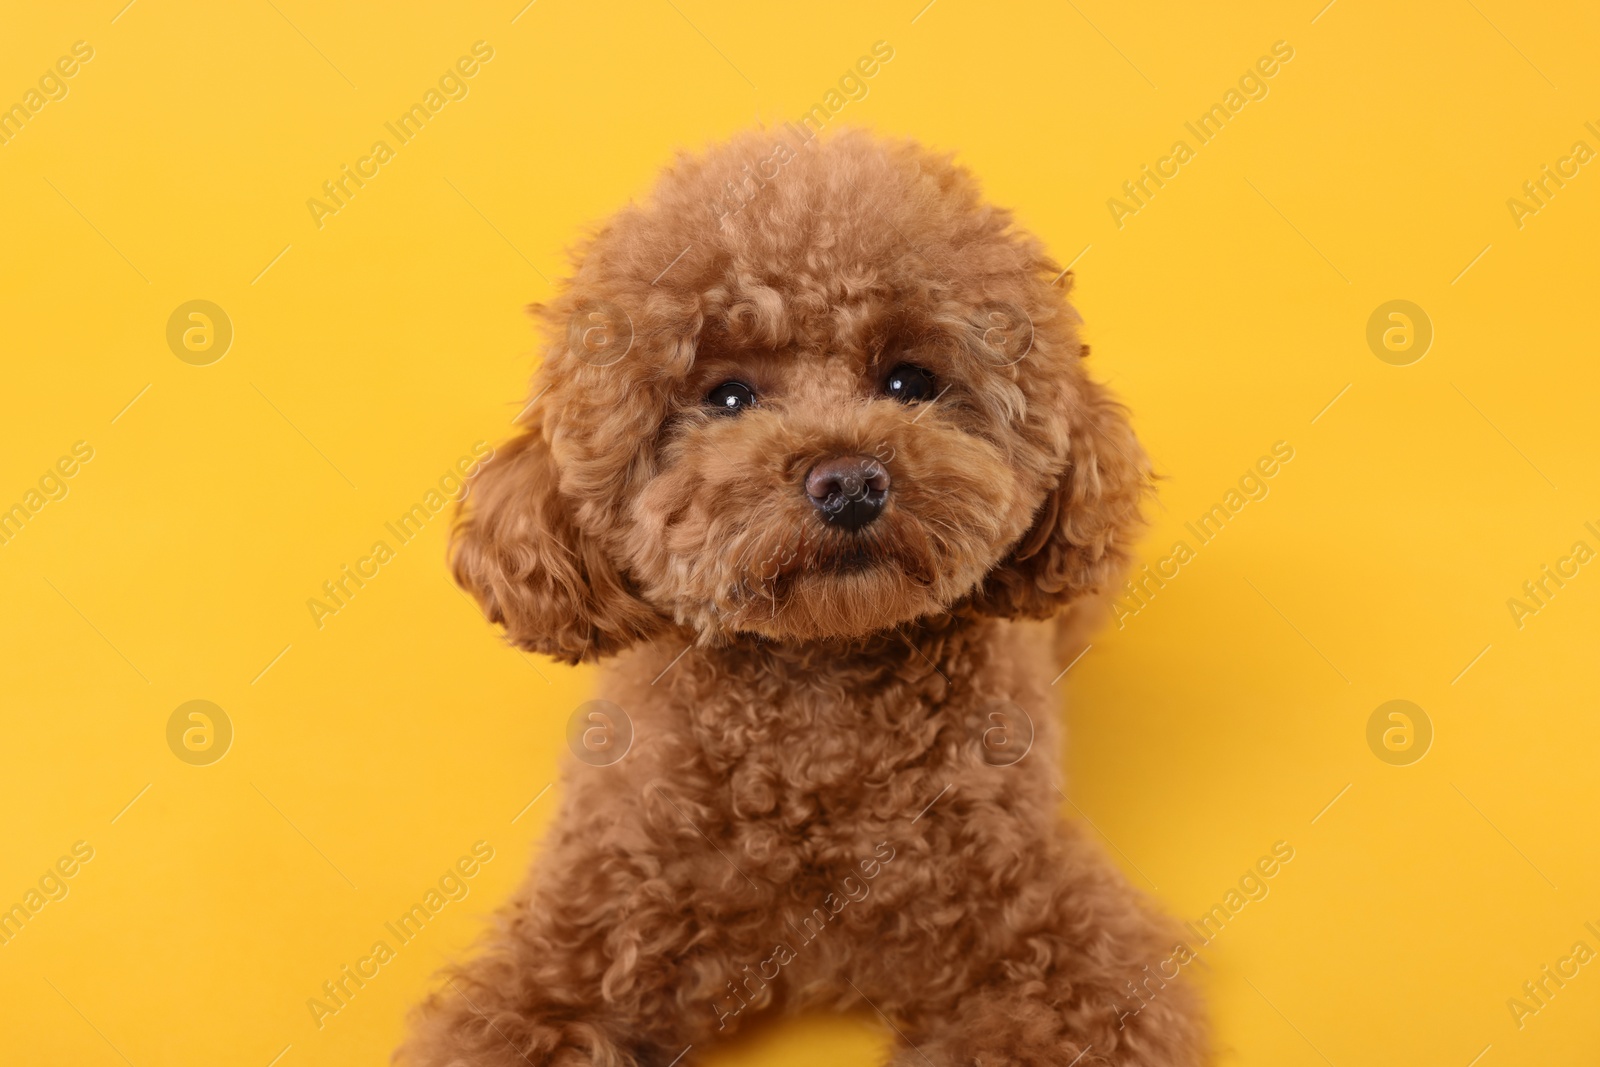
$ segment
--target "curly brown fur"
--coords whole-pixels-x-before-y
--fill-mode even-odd
[[[944,1065],[1063,1064],[1186,1067],[1206,1059],[1197,996],[1164,968],[1179,940],[1059,809],[1054,650],[1083,638],[1031,620],[1088,617],[1126,564],[1150,475],[1124,413],[1088,375],[1058,266],[946,156],[856,133],[801,146],[758,132],[670,168],[647,203],[620,212],[584,247],[571,282],[540,314],[551,340],[519,435],[476,480],[453,547],[454,574],[517,645],[571,662],[607,657],[601,692],[630,716],[635,738],[620,762],[569,765],[564,802],[537,868],[482,947],[419,1011],[398,1060],[413,1066],[668,1065],[765,1012],[871,1005],[906,1038],[895,1063]],[[872,457],[893,478],[880,516],[854,532],[826,522],[804,487],[813,465],[839,457]],[[942,392],[909,405],[882,395],[887,372],[904,363],[930,370]],[[707,392],[732,379],[754,387],[756,405],[731,418],[707,408]]]

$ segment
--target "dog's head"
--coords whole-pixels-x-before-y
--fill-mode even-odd
[[[1076,324],[1057,265],[1001,211],[982,203],[974,181],[946,157],[855,133],[801,146],[783,135],[753,134],[668,170],[648,203],[621,211],[583,249],[570,284],[539,314],[550,340],[517,436],[476,478],[452,548],[455,575],[518,646],[572,661],[613,653],[676,622],[711,640],[742,633],[788,642],[855,637],[951,611],[1040,618],[1114,578],[1124,563],[1149,475],[1123,411],[1084,372]]]

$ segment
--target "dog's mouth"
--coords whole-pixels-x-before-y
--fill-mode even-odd
[[[958,566],[944,532],[905,509],[891,506],[866,525],[851,530],[813,513],[793,525],[769,527],[749,543],[716,596],[711,616],[717,629],[782,635],[863,633],[942,609],[952,595],[959,593],[950,579]]]
[[[861,529],[843,529],[830,524],[819,524],[808,529],[791,564],[780,577],[792,581],[808,577],[844,577],[891,570],[918,585],[927,585],[933,582],[925,537],[911,524],[885,516]]]
[[[820,546],[812,562],[812,569],[818,573],[841,575],[859,573],[890,562],[885,552],[866,537],[848,536],[828,539],[834,543]]]

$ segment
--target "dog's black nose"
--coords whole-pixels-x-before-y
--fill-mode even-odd
[[[848,456],[828,459],[818,463],[809,472],[805,481],[806,493],[826,521],[852,531],[862,528],[878,517],[886,502],[891,481],[888,472],[877,460],[863,456]]]

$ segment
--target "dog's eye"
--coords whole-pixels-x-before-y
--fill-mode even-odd
[[[934,375],[926,369],[909,364],[900,364],[891,370],[883,388],[887,395],[904,403],[913,403],[932,398],[935,392],[936,381]]]
[[[729,381],[719,385],[708,393],[707,402],[718,415],[736,415],[755,404],[756,398],[752,389],[746,384],[736,381]]]

